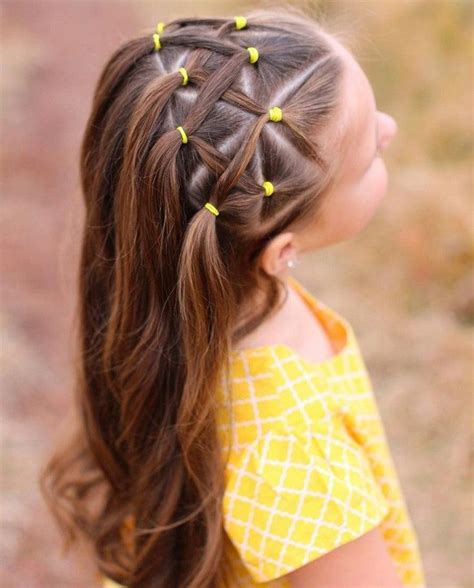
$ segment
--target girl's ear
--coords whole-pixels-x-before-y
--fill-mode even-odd
[[[294,234],[290,232],[284,232],[286,233],[281,233],[268,242],[261,254],[260,259],[260,265],[265,272],[270,275],[281,274],[288,270],[288,261],[295,257],[297,250],[295,245]]]

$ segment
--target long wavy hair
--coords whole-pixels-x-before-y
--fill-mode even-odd
[[[165,24],[157,50],[151,32],[123,43],[109,58],[98,81],[80,153],[81,183],[86,212],[79,272],[75,391],[76,426],[43,465],[39,487],[64,536],[66,550],[80,538],[92,545],[98,572],[131,588],[191,588],[232,586],[232,570],[228,558],[221,510],[225,464],[216,424],[216,390],[222,378],[229,383],[231,348],[277,309],[285,295],[284,282],[263,272],[257,260],[268,241],[284,230],[313,222],[336,175],[341,156],[343,111],[340,99],[344,67],[326,29],[298,9],[286,7],[251,11],[242,29],[233,18],[181,18]],[[332,151],[325,156],[322,137],[331,124]],[[284,114],[280,123],[269,120],[269,108],[279,106]],[[124,525],[132,520],[132,542],[124,540]],[[247,47],[257,47],[259,58],[252,64]],[[271,181],[275,192],[267,197],[262,182]],[[203,206],[208,200],[220,211],[217,217]],[[248,304],[259,293],[265,304]],[[182,126],[188,138],[186,143],[176,127]],[[189,81],[178,71],[185,66]]]

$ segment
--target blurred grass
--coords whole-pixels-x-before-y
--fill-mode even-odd
[[[472,168],[472,3],[461,1],[332,1],[303,3],[315,16],[321,11],[333,19],[335,28],[345,31],[373,85],[379,108],[397,118],[399,134],[386,155],[391,187],[370,225],[357,237],[306,257],[295,274],[319,297],[347,317],[354,326],[369,369],[407,501],[420,540],[429,586],[437,588],[471,587],[472,513],[472,423],[474,302]],[[271,2],[169,2],[84,2],[4,2],[2,13],[2,110],[3,254],[2,313],[3,339],[2,466],[3,530],[0,547],[4,567],[1,585],[55,588],[92,586],[90,571],[78,558],[72,565],[57,559],[58,537],[36,492],[36,473],[52,435],[71,403],[70,369],[75,277],[82,211],[77,180],[78,145],[88,114],[94,85],[105,59],[120,41],[179,15],[243,14],[253,6],[271,6]]]

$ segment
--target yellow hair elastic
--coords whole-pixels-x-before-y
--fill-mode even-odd
[[[188,72],[187,72],[186,68],[182,67],[180,67],[178,71],[182,75],[183,79],[182,85],[187,85],[189,80]]]
[[[186,143],[188,142],[188,138],[182,126],[178,126],[177,129],[181,135],[182,139],[182,143]]]
[[[282,120],[283,116],[283,114],[282,109],[276,106],[269,109],[269,119],[274,122],[278,122]]]
[[[205,203],[204,208],[205,208],[210,211],[210,212],[216,216],[220,215],[218,210],[212,203],[208,202]]]
[[[249,60],[251,64],[256,63],[259,57],[259,53],[256,47],[248,47],[247,50],[249,53]]]
[[[157,51],[161,49],[160,36],[158,33],[154,33],[153,35],[154,45],[155,50]]]
[[[234,18],[237,31],[238,30],[245,28],[246,28],[247,24],[247,20],[246,17],[242,16],[235,16]]]
[[[160,21],[160,22],[157,23],[156,32],[160,34],[163,33],[165,27],[165,23]]]
[[[270,196],[272,195],[274,191],[274,187],[272,183],[269,181],[264,181],[262,185],[264,188],[265,192],[265,196]]]

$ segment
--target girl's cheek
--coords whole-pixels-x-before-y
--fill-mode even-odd
[[[359,184],[356,193],[355,197],[352,202],[352,215],[355,226],[354,230],[361,230],[368,224],[376,211],[386,192],[387,184],[387,173],[385,165],[382,159],[378,158]]]
[[[353,237],[361,231],[369,224],[385,193],[387,185],[387,173],[383,158],[378,158],[364,176],[350,185],[345,186],[330,196],[325,205],[324,212],[312,234],[316,234],[320,237],[318,243],[311,243],[311,247],[316,248]]]
[[[386,168],[383,158],[378,157],[373,163],[371,168],[364,178],[364,179],[360,186],[360,190],[362,194],[362,198],[366,200],[369,205],[371,204],[375,207],[381,200],[386,193],[388,182],[388,177]]]
[[[374,163],[375,168],[375,178],[374,180],[376,192],[379,200],[383,198],[387,190],[388,184],[388,176],[387,171],[384,160],[380,157],[377,162]]]

